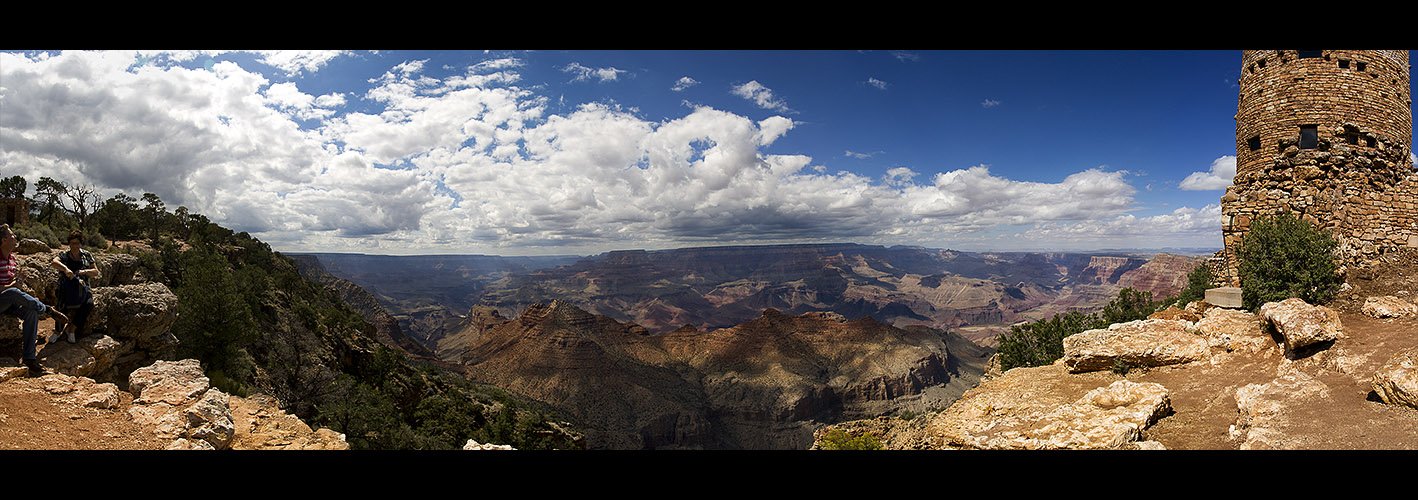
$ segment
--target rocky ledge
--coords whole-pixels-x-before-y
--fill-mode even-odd
[[[103,382],[124,382],[131,371],[159,359],[170,358],[177,344],[177,338],[169,331],[177,316],[177,296],[162,283],[142,281],[134,276],[139,258],[126,254],[94,253],[101,276],[91,283],[95,304],[87,326],[88,334],[77,339],[75,345],[64,342],[43,344],[51,330],[52,320],[41,319],[38,355],[44,365],[60,373],[91,378]],[[47,264],[58,252],[39,252],[20,256],[19,261],[27,276],[21,289],[47,304],[55,305],[59,273]],[[19,318],[0,314],[0,356],[19,357],[22,338]]]
[[[6,392],[47,394],[47,405],[25,408],[29,411],[74,414],[76,408],[94,409],[89,419],[129,430],[129,435],[108,437],[129,441],[125,443],[105,443],[106,448],[127,449],[211,450],[216,449],[312,449],[341,450],[349,448],[342,435],[326,429],[313,430],[297,418],[284,412],[268,397],[258,395],[248,399],[232,396],[211,386],[198,361],[189,359],[180,361],[160,361],[132,372],[127,381],[127,395],[113,383],[99,383],[87,377],[50,373],[38,378],[25,378],[26,368],[11,360],[0,360],[0,382]],[[48,448],[86,448],[89,444],[77,440],[82,433],[60,428],[53,433],[62,437],[75,436],[76,441],[42,442],[40,446]],[[0,448],[10,448],[8,430],[0,432]],[[28,434],[28,429],[15,431]]]
[[[1013,368],[979,384],[946,409],[908,419],[891,417],[841,423],[818,429],[814,436],[818,441],[833,429],[874,435],[889,449],[1418,449],[1418,336],[1418,318],[1349,313],[1342,321],[1338,312],[1293,299],[1264,305],[1260,314],[1234,309],[1188,306],[1188,314],[1172,311],[1153,318],[1080,333],[1065,339],[1065,356],[1050,366]]]

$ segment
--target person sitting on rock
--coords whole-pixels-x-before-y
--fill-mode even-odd
[[[56,343],[62,334],[67,332],[67,342],[76,343],[76,335],[83,336],[88,317],[94,306],[92,293],[87,280],[98,278],[100,273],[95,264],[95,260],[91,253],[82,248],[83,233],[77,229],[69,233],[67,240],[69,251],[60,254],[51,260],[51,266],[61,272],[57,309],[65,311],[67,316],[73,319],[71,323],[55,317],[55,333],[48,339],[48,343]]]
[[[43,374],[43,369],[36,358],[36,341],[38,322],[41,316],[47,313],[57,318],[67,319],[62,312],[48,307],[40,301],[19,288],[23,284],[24,274],[23,269],[19,267],[17,258],[13,251],[18,247],[18,241],[8,224],[0,224],[0,314],[9,314],[20,318],[22,322],[22,334],[24,339],[23,362],[29,368],[28,375],[34,378]]]

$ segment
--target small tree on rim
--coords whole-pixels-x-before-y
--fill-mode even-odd
[[[1287,211],[1279,214],[1263,217],[1253,222],[1237,250],[1243,305],[1250,310],[1257,310],[1261,304],[1297,297],[1311,304],[1325,303],[1337,293],[1342,283],[1334,253],[1339,245],[1329,231],[1321,229]]]

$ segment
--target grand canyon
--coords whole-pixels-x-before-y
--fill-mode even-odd
[[[306,274],[342,291],[344,298],[380,326],[381,338],[476,380],[498,386],[558,408],[586,432],[588,447],[610,449],[803,449],[811,446],[813,430],[834,422],[944,408],[978,383],[993,350],[994,337],[1013,323],[1047,317],[1059,312],[1096,310],[1127,287],[1162,297],[1176,294],[1201,258],[1171,254],[977,253],[915,247],[888,247],[852,244],[813,244],[618,251],[586,257],[390,256],[348,254],[296,255]]]

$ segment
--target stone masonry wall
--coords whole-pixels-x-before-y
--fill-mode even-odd
[[[1330,229],[1340,241],[1340,257],[1347,266],[1365,266],[1398,246],[1418,247],[1418,175],[1411,162],[1412,128],[1410,73],[1407,51],[1312,51],[1244,51],[1237,116],[1237,174],[1222,199],[1225,278],[1231,285],[1239,285],[1235,252],[1252,220],[1289,209],[1315,225]]]

